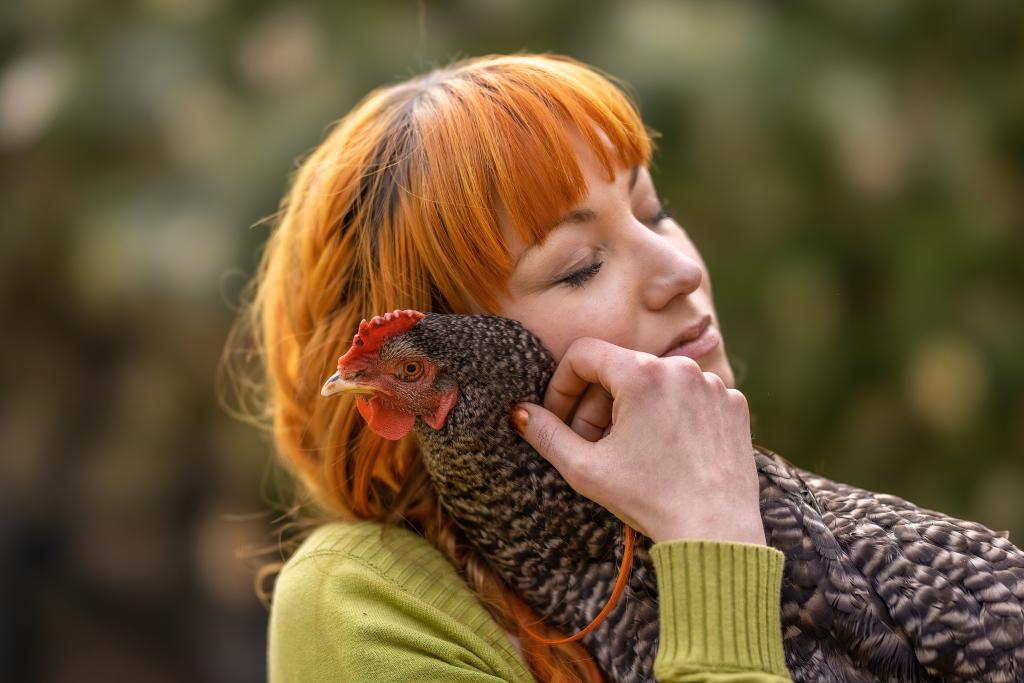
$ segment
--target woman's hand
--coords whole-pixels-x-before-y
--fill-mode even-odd
[[[543,407],[527,403],[519,404],[529,415],[522,436],[555,467],[577,492],[601,505],[655,542],[687,538],[696,538],[766,544],[759,509],[758,479],[753,461],[748,406],[742,392],[727,388],[718,376],[701,370],[697,362],[685,357],[664,358],[629,350],[595,338],[575,340],[562,358],[547,389]],[[572,414],[572,429],[564,423]]]

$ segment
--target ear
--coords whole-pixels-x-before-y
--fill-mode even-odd
[[[458,399],[458,386],[454,386],[441,396],[437,410],[432,415],[423,415],[421,416],[426,424],[435,430],[440,430],[446,419],[448,414]]]

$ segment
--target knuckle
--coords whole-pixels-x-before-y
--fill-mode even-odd
[[[591,337],[580,337],[573,340],[568,347],[565,354],[565,357],[593,355],[600,352],[603,347],[601,340]]]
[[[663,374],[662,365],[657,358],[647,355],[636,355],[636,367],[635,374],[642,379],[649,381],[658,378]]]
[[[672,383],[673,374],[670,368],[659,359],[655,358],[643,358],[638,361],[636,372],[629,374],[630,383],[632,392],[645,393],[651,391],[658,393],[664,392]]]
[[[545,425],[538,426],[536,433],[536,441],[537,449],[546,454],[555,455],[553,451],[555,443],[555,430],[553,425]]]
[[[712,372],[705,372],[703,374],[705,382],[715,388],[724,390],[726,388],[724,382],[720,376]]]
[[[566,349],[563,357],[569,357],[574,356],[582,352],[587,346],[589,342],[589,338],[581,337],[573,340]]]
[[[669,366],[674,372],[683,377],[692,378],[699,376],[702,371],[698,363],[694,360],[688,357],[682,356],[673,356],[668,359]]]
[[[745,395],[737,389],[727,389],[726,393],[730,400],[738,406],[744,407],[748,407],[748,401]]]

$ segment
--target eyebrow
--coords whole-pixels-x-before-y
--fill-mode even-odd
[[[571,211],[561,218],[558,222],[552,229],[566,223],[585,223],[596,219],[596,213],[588,208]],[[510,272],[514,271],[524,256],[537,245],[530,245],[521,251],[513,260],[510,267]],[[636,184],[640,167],[638,164],[631,169],[629,183],[629,190],[631,193]]]
[[[567,223],[574,223],[579,224],[595,220],[597,217],[596,213],[590,209],[579,209],[571,211],[560,218],[554,227],[557,227]],[[629,181],[629,190],[631,193],[638,179],[639,165],[637,165],[632,168]]]

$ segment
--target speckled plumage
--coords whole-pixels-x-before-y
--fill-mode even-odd
[[[787,664],[795,681],[983,681],[991,683],[1024,680],[1024,555],[1006,539],[980,525],[921,509],[899,498],[864,491],[801,471],[770,451],[755,446],[754,457],[760,478],[762,516],[768,543],[786,554],[782,596],[782,625]],[[518,400],[540,403],[555,364],[534,336],[514,321],[492,316],[451,316],[431,314],[394,341],[390,352],[419,353],[439,366],[438,384],[459,384],[459,399],[442,428],[436,431],[417,419],[415,429],[424,462],[446,509],[498,573],[548,622],[570,635],[585,627],[604,606],[615,580],[623,546],[622,524],[603,508],[575,493],[554,469],[514,432],[507,413]],[[657,591],[648,538],[638,542],[628,587],[608,619],[582,641],[611,681],[651,681],[658,636]]]

